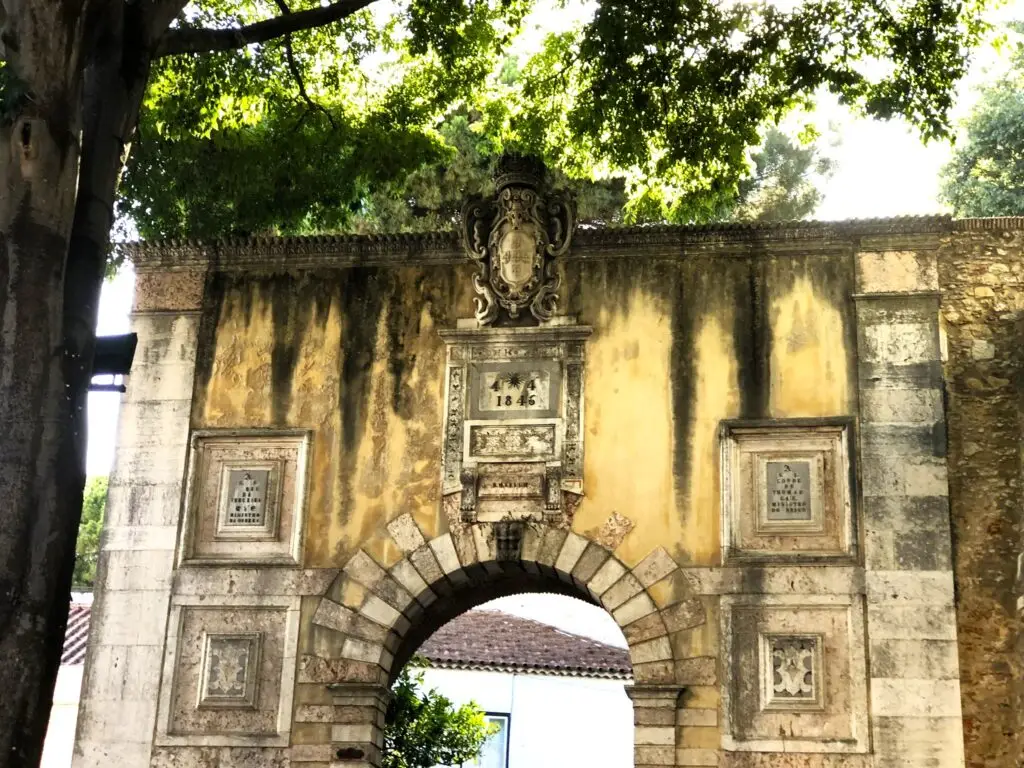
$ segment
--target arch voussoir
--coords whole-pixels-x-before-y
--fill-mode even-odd
[[[688,686],[713,686],[717,678],[716,658],[702,656],[701,638],[695,634],[707,621],[708,608],[688,576],[663,547],[655,548],[630,568],[616,553],[631,528],[628,521],[614,516],[594,534],[531,524],[523,525],[517,551],[499,553],[496,532],[488,526],[453,523],[450,530],[438,536],[428,537],[408,512],[386,523],[386,535],[400,552],[398,559],[383,564],[362,548],[353,554],[317,607],[312,623],[334,637],[324,648],[340,658],[323,662],[345,676],[335,687],[335,705],[349,708],[353,714],[369,710],[355,703],[367,695],[356,678],[374,677],[372,696],[387,697],[387,686],[418,646],[437,626],[484,599],[540,588],[584,597],[603,607],[622,630],[628,644],[634,679],[632,691],[636,715],[637,765],[675,759],[681,691]],[[366,733],[338,728],[332,740],[336,746],[372,753],[380,730],[375,721]]]

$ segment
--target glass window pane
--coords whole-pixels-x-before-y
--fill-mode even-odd
[[[498,730],[485,742],[478,760],[466,765],[475,768],[507,768],[509,725],[509,719],[507,715],[489,714],[485,717],[488,722],[497,724]]]

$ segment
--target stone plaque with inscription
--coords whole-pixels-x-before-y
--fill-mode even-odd
[[[848,562],[856,545],[851,488],[852,472],[848,447],[851,421],[843,416],[834,419],[761,422],[723,421],[721,433],[722,471],[723,554],[726,559]]]
[[[769,521],[810,521],[812,517],[810,496],[811,478],[810,462],[805,461],[767,461],[766,465],[766,486],[768,497],[766,504],[766,516]]]
[[[542,418],[556,417],[559,412],[561,368],[554,361],[533,359],[514,362],[479,363],[469,366],[469,374],[471,394],[470,419]]]

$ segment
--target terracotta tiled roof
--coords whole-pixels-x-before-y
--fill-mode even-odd
[[[61,661],[62,665],[82,664],[84,661],[88,637],[91,609],[91,605],[71,603],[70,607]]]
[[[418,654],[429,660],[432,666],[483,669],[529,671],[549,674],[605,677],[626,679],[633,675],[628,650],[560,630],[549,625],[497,611],[477,609],[469,611],[457,617],[439,629],[420,647]]]

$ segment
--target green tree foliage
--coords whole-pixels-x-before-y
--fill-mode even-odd
[[[348,230],[367,233],[440,230],[454,226],[466,197],[493,191],[491,177],[498,157],[496,141],[483,135],[480,121],[461,111],[447,119],[439,131],[454,151],[452,160],[425,164],[404,179],[370,191],[348,223]],[[768,129],[763,145],[751,154],[749,174],[740,181],[734,197],[725,195],[713,212],[718,220],[795,220],[811,215],[822,199],[817,183],[833,174],[833,162],[814,144],[805,147],[776,128]],[[552,185],[573,190],[581,226],[664,222],[667,212],[660,203],[644,208],[651,198],[630,202],[627,177],[619,176],[598,180],[571,178],[555,168]]]
[[[781,221],[802,219],[812,214],[822,200],[822,194],[816,182],[829,178],[835,171],[835,162],[814,143],[804,146],[776,128],[768,129],[763,144],[752,155],[752,173],[739,182],[737,198],[729,214],[730,218],[741,220]]]
[[[424,677],[422,671],[414,670],[419,664],[414,661],[405,667],[392,688],[392,697],[387,710],[384,733],[383,768],[432,768],[436,766],[455,766],[477,758],[486,740],[493,732],[493,727],[485,721],[484,713],[472,703],[455,708],[452,702],[435,690],[424,690]]]
[[[103,476],[88,478],[85,488],[82,513],[76,546],[76,559],[72,586],[91,589],[94,585],[96,567],[108,488],[108,478]]]
[[[475,167],[505,151],[539,153],[578,193],[586,218],[604,220],[700,222],[730,214],[752,218],[798,217],[814,196],[806,186],[778,185],[770,195],[759,181],[781,147],[768,129],[793,109],[806,107],[822,86],[872,116],[906,116],[927,137],[945,135],[952,86],[965,70],[967,48],[979,37],[978,4],[912,0],[884,5],[866,0],[809,0],[786,10],[759,3],[680,2],[676,0],[604,0],[568,32],[548,35],[522,65],[501,57],[529,10],[557,4],[526,1],[448,2],[413,2],[390,16],[363,10],[327,27],[297,32],[256,45],[160,58],[154,68],[125,175],[119,212],[135,220],[144,238],[379,229],[374,220],[394,221],[399,229],[435,227],[430,211],[447,221],[446,204],[481,186]],[[182,28],[244,26],[269,14],[260,0],[220,0],[198,4]],[[762,165],[751,168],[750,153],[760,146]],[[864,66],[875,59],[889,61],[889,67]]]
[[[949,163],[942,170],[941,194],[958,216],[971,217],[1015,215],[1024,214],[1024,46],[1019,37],[1013,51],[1011,68],[1005,76],[983,88],[979,100],[964,123],[962,136]],[[1018,36],[1024,32],[1024,23],[1012,26]]]

